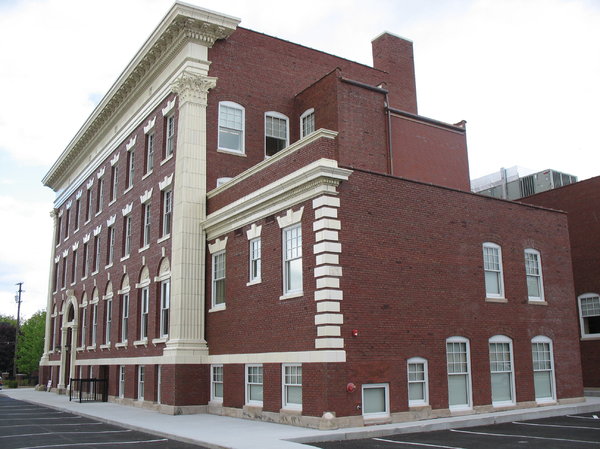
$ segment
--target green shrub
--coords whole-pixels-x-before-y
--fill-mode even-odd
[[[4,386],[7,388],[18,388],[18,384],[16,380],[7,380],[5,381],[4,382]]]

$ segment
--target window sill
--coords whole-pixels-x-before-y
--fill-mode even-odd
[[[302,406],[300,405],[291,405],[289,404],[284,406],[284,407],[280,409],[280,413],[281,413],[289,415],[301,415],[302,413]]]
[[[555,399],[553,398],[543,398],[541,399],[536,399],[536,403],[538,404],[549,405],[553,405],[557,403]]]
[[[74,230],[74,234],[78,232],[79,230],[79,228],[78,228]]]
[[[160,337],[162,338],[158,338],[152,339],[152,343],[155,347],[157,344],[166,343],[168,339],[168,338],[169,337]]]
[[[81,278],[81,281],[83,281],[87,279],[87,274]]]
[[[130,255],[127,255],[123,257],[119,260],[122,262],[130,258]]]
[[[226,304],[224,303],[213,306],[210,310],[209,308],[208,313],[211,313],[226,310]]]
[[[69,236],[66,236],[63,240],[63,242],[66,242],[69,238]]]
[[[460,406],[449,407],[450,413],[468,412],[473,410],[471,406],[467,405],[464,405]]]
[[[131,185],[124,190],[123,194],[126,194],[133,189],[133,184]]]
[[[513,407],[515,406],[515,402],[511,401],[504,401],[502,402],[492,402],[492,406],[495,408],[502,408]]]
[[[95,217],[98,217],[102,212],[102,210],[100,210],[95,213]]]
[[[115,344],[115,348],[119,349],[120,348],[127,348],[128,346],[128,342],[126,341],[122,342],[120,342]]]
[[[96,270],[92,272],[91,275],[91,276],[95,276],[97,273],[98,275],[98,272],[100,271]]]
[[[66,290],[66,286],[62,286],[64,287],[61,287],[61,291],[65,291]]]
[[[87,346],[87,348],[86,348],[88,351],[91,350],[95,351],[97,347],[96,344],[92,344],[94,345]]]
[[[242,157],[247,157],[246,153],[245,152],[237,151],[229,149],[221,148],[217,148],[217,152],[220,153],[232,155]]]
[[[547,306],[548,304],[546,301],[542,300],[533,300],[529,299],[528,302],[528,304],[535,305]]]
[[[91,219],[89,217],[84,223],[84,225],[88,225],[90,223]]]
[[[262,283],[262,279],[258,279],[251,281],[246,284],[246,286],[250,286],[260,284]]]
[[[143,180],[150,176],[153,172],[151,169],[150,171],[146,173],[142,176],[142,180]]]
[[[111,263],[110,263],[107,265],[105,265],[105,269],[108,269],[112,267],[113,265],[112,261]]]
[[[111,348],[111,344],[110,343],[106,344],[100,345],[100,350],[110,350]]]
[[[76,281],[72,281],[70,285],[72,286],[76,284]]]
[[[415,402],[413,403],[409,402],[409,409],[413,409],[417,410],[426,408],[430,408],[430,405],[426,402],[422,402]]]
[[[116,202],[116,198],[115,198],[111,200],[110,201],[108,205],[110,206]]]
[[[150,245],[148,244],[144,246],[143,247],[138,249],[138,253],[140,253],[146,251],[148,248],[149,250]]]
[[[171,154],[161,161],[160,164],[161,166],[166,163],[173,158],[173,153]]]
[[[486,297],[485,300],[486,302],[495,303],[508,303],[508,299],[504,298],[494,298]]]
[[[294,293],[291,293],[285,294],[279,297],[279,300],[284,300],[302,297],[304,296],[304,293],[302,292],[298,292]]]
[[[79,346],[81,347],[77,347],[76,350],[78,352],[83,352],[85,350],[85,346]]]
[[[157,243],[162,243],[162,242],[167,240],[169,239],[171,234],[169,234],[171,233],[167,234],[157,240]]]
[[[600,334],[586,334],[581,337],[581,340],[600,340]]]
[[[134,341],[133,344],[136,347],[142,346],[147,347],[148,341],[149,340],[146,339],[142,340]]]

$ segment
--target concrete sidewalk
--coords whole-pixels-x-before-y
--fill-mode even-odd
[[[579,413],[600,412],[600,397],[587,397],[584,403],[548,406],[539,408],[426,420],[421,421],[322,431],[291,426],[205,414],[171,416],[135,407],[124,406],[111,403],[84,403],[70,402],[67,396],[43,392],[38,392],[32,389],[7,389],[0,393],[12,398],[47,406],[133,429],[147,432],[181,441],[199,444],[209,448],[222,449],[298,449],[310,447],[299,443],[378,437],[401,433],[409,433],[475,426]]]

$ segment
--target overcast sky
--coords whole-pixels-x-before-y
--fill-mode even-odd
[[[585,179],[600,174],[598,152],[600,145],[600,0],[304,0],[300,2],[257,0],[189,0],[193,4],[241,18],[241,26],[371,65],[371,40],[385,30],[409,39],[414,43],[419,114],[451,123],[466,119],[471,175],[472,179],[515,164],[537,170],[553,168]],[[0,0],[0,291],[0,314],[16,315],[16,282],[24,282],[22,314],[27,317],[46,306],[52,227],[49,215],[55,194],[40,183],[43,176],[171,6],[172,0]]]

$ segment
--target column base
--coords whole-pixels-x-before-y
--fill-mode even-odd
[[[165,349],[163,351],[163,355],[165,359],[164,364],[199,364],[206,363],[208,355],[208,347],[206,342],[202,340],[169,340],[166,345]]]

